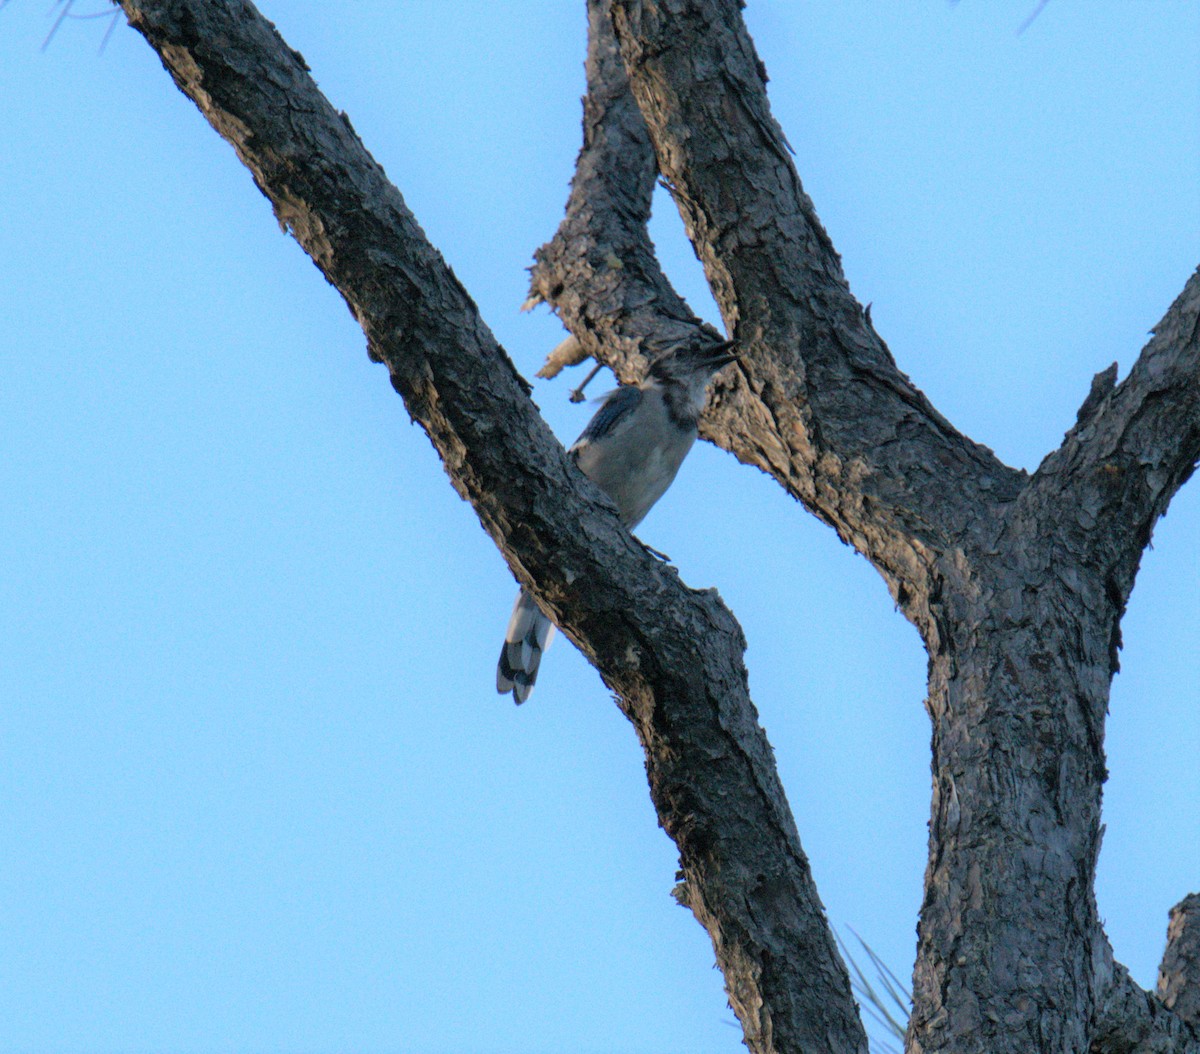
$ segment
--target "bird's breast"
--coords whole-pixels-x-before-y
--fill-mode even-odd
[[[645,427],[659,422],[641,422],[642,426],[623,429],[603,443],[589,444],[577,452],[579,467],[613,499],[625,524],[633,528],[642,519],[672,483],[695,438],[695,432],[683,433],[663,420],[662,427]]]

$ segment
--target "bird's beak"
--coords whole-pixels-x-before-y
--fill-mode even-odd
[[[713,370],[717,370],[738,359],[741,354],[736,340],[730,340],[714,345],[708,352],[709,364]]]

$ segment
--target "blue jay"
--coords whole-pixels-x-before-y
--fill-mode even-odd
[[[603,397],[598,411],[569,451],[582,471],[613,500],[625,525],[632,531],[669,487],[697,436],[698,419],[706,401],[708,383],[717,371],[738,357],[733,340],[716,343],[691,341],[677,343],[653,362],[646,378],[641,384],[621,386]],[[554,627],[525,590],[520,591],[514,606],[497,667],[497,690],[502,694],[511,691],[516,704],[524,702],[533,690],[542,653],[548,647]]]

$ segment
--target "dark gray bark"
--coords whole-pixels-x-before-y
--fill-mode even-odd
[[[1158,998],[1140,988],[1129,976],[1124,967],[1112,963],[1110,955],[1102,966],[1102,972],[1111,978],[1104,1001],[1097,1009],[1092,1050],[1095,1054],[1200,1054],[1200,1033],[1170,1009]]]
[[[537,251],[531,274],[531,300],[548,302],[588,354],[606,363],[627,383],[642,379],[646,364],[645,350],[667,345],[698,331],[717,336],[694,315],[660,269],[647,229],[658,171],[645,123],[632,96],[612,28],[610,0],[589,0],[588,11],[587,94],[584,99],[583,142],[564,219],[552,241]],[[736,376],[715,387],[713,406],[721,403],[728,388],[740,384]]]
[[[766,470],[877,565],[926,641],[931,657],[929,707],[934,723],[934,802],[912,1035],[913,1049],[1082,1050],[1098,1035],[1089,1025],[1113,980],[1096,962],[1111,961],[1092,898],[1103,778],[1103,724],[1122,614],[1149,531],[1198,456],[1194,278],[1120,388],[1111,370],[1099,376],[1065,445],[1029,480],[955,434],[901,374],[846,287],[838,262],[795,173],[786,143],[767,110],[762,70],[733,2],[693,3],[613,0],[615,21],[632,87],[658,158],[727,322],[748,345],[765,348],[741,363],[746,385],[717,404],[705,435]],[[595,234],[597,210],[576,186],[562,228],[535,273],[535,287],[548,296],[573,284],[554,304],[577,337],[602,330],[584,310],[578,262],[596,246],[609,250],[634,242],[628,234]],[[624,163],[586,137],[580,171],[609,173],[597,200],[645,200],[644,164]],[[592,64],[590,105],[617,97],[616,74]],[[674,314],[658,282],[625,296]],[[629,134],[623,140],[639,159],[643,147]],[[624,280],[635,288],[646,269],[638,267]]]
[[[677,892],[710,930],[730,997],[754,1049],[830,1049],[865,1052],[865,1039],[767,743],[747,693],[742,632],[714,592],[688,591],[674,570],[651,556],[621,527],[611,504],[579,473],[536,412],[521,381],[469,299],[348,124],[317,91],[303,61],[247,2],[124,0],[129,21],[157,51],[175,81],[239,155],[287,228],[345,299],[367,335],[371,356],[385,364],[410,413],[427,431],[459,493],[472,504],[516,575],[592,661],[615,692],[645,747],[651,793],[663,826],[679,846],[683,881]]]
[[[1190,894],[1171,910],[1166,947],[1160,967],[1156,994],[1152,995],[1142,990],[1131,980],[1123,967],[1113,964],[1110,955],[1105,966],[1112,971],[1113,980],[1104,1004],[1099,1009],[1094,1050],[1099,1054],[1159,1054],[1163,1052],[1183,1052],[1200,1054],[1200,895]]]
[[[1112,959],[1091,892],[1100,833],[1104,720],[1122,616],[1150,530],[1200,455],[1200,273],[1191,278],[1124,383],[1102,374],[1063,443],[1031,477],[1007,467],[947,423],[902,373],[852,295],[766,103],[765,78],[734,0],[599,0],[592,4],[585,139],[564,227],[538,257],[533,291],[554,305],[584,347],[629,375],[657,342],[700,325],[660,273],[644,229],[657,168],[669,184],[728,326],[747,352],[732,381],[715,394],[702,433],[769,474],[875,564],[928,646],[934,789],[909,1049],[929,1051],[1195,1051],[1196,928],[1191,910],[1177,909],[1159,998],[1140,991]],[[684,877],[678,894],[707,928],[753,1051],[863,1051],[865,1040],[766,741],[747,693],[741,630],[714,593],[692,592],[621,529],[611,506],[576,470],[533,409],[526,386],[349,124],[315,89],[302,60],[244,0],[121,0],[127,15],[217,131],[233,145],[280,218],[346,300],[379,360],[517,576],[596,666],[638,731],[659,820],[678,845]]]

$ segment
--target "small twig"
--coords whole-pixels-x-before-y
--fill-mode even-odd
[[[112,19],[101,41],[97,54],[99,55],[104,53],[106,47],[116,28],[119,23],[121,13],[119,8],[112,12]]]
[[[52,12],[55,7],[62,6],[62,10],[59,14],[43,43],[40,50],[45,52],[62,24],[70,13],[74,0],[55,0],[55,4],[51,9]]]
[[[50,11],[61,6],[61,10],[43,43],[40,50],[45,52],[63,23],[69,18],[73,20],[91,20],[101,18],[110,18],[110,23],[104,34],[97,53],[102,54],[118,23],[121,13],[119,8],[81,14],[73,11],[74,0],[56,0]],[[9,0],[0,0],[0,7],[4,6]]]
[[[572,390],[569,394],[569,400],[573,403],[578,403],[585,400],[584,390],[601,369],[603,364],[597,363],[578,387]]]
[[[1047,5],[1050,0],[1038,0],[1037,5],[1022,23],[1016,31],[1016,35],[1022,35],[1025,31],[1036,19]]]

